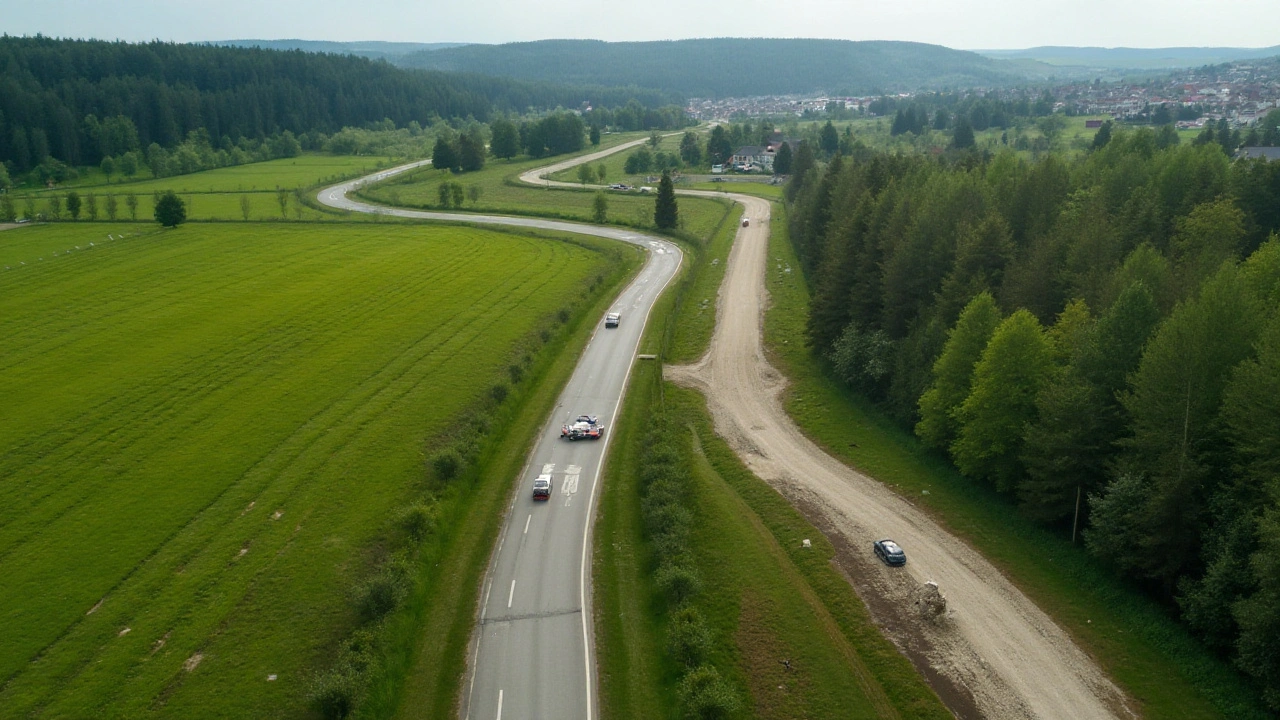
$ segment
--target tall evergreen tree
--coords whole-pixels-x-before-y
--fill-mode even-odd
[[[952,147],[963,150],[975,147],[976,142],[974,134],[974,129],[968,118],[961,116],[956,121],[953,133]]]
[[[1241,281],[1241,271],[1227,263],[1205,286],[1198,297],[1178,307],[1152,338],[1132,379],[1132,391],[1123,396],[1124,405],[1132,419],[1132,437],[1126,440],[1123,464],[1141,498],[1139,505],[1129,511],[1127,532],[1135,533],[1140,541],[1110,559],[1119,565],[1165,583],[1170,589],[1178,575],[1196,559],[1207,521],[1207,504],[1228,465],[1222,450],[1225,445],[1217,417],[1226,383],[1234,366],[1249,356],[1260,324],[1257,302]],[[1099,537],[1117,534],[1118,529],[1101,527]],[[1110,487],[1099,503],[1115,502]]]
[[[833,156],[839,151],[839,134],[829,119],[819,132],[819,147],[826,156]]]
[[[776,152],[773,168],[774,173],[778,175],[787,175],[791,173],[793,164],[793,153],[790,143],[784,141]]]
[[[673,230],[678,226],[679,220],[677,202],[672,181],[669,172],[664,170],[659,185],[655,202],[654,221],[656,226],[662,230]]]

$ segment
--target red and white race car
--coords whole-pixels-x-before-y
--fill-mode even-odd
[[[580,415],[572,422],[562,426],[561,437],[569,440],[590,439],[598,439],[603,435],[604,426],[599,423],[597,417],[592,415]]]

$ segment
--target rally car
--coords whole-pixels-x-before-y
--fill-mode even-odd
[[[592,415],[580,415],[572,422],[562,426],[561,437],[569,440],[590,439],[598,439],[603,435],[604,426],[599,423],[597,417]]]

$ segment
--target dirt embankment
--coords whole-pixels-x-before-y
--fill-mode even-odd
[[[977,552],[938,526],[928,516],[881,484],[836,461],[807,439],[786,414],[778,398],[786,380],[766,362],[761,342],[769,221],[769,202],[758,198],[732,196],[744,205],[751,226],[740,229],[720,292],[716,330],[708,354],[695,365],[666,368],[668,378],[706,393],[717,430],[755,473],[785,495],[840,547],[840,564],[881,628],[916,664],[958,716],[977,714],[990,718],[1058,718],[1074,720],[1136,716],[1125,696],[1055,623]],[[893,537],[909,552],[909,563],[903,568],[888,568],[873,560],[871,543],[881,537]],[[936,617],[919,609],[923,584],[933,580],[946,599],[946,613]]]

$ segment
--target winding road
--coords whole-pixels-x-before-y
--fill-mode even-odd
[[[762,198],[723,192],[681,191],[682,195],[727,198],[741,205],[751,226],[739,228],[719,296],[716,328],[709,352],[695,365],[667,368],[668,378],[706,393],[717,431],[759,477],[772,484],[840,547],[842,565],[879,626],[908,655],[960,717],[1081,719],[1136,716],[1128,699],[1066,633],[978,553],[890,489],[835,460],[806,438],[781,406],[785,378],[768,364],[761,343],[771,204]],[[419,219],[537,228],[595,235],[649,247],[649,262],[613,306],[624,315],[620,329],[597,329],[528,463],[506,519],[486,580],[461,715],[465,718],[592,718],[598,715],[590,624],[591,591],[587,557],[597,479],[610,433],[599,443],[570,443],[556,439],[561,421],[581,413],[597,414],[607,425],[615,416],[644,323],[655,299],[680,266],[681,252],[670,242],[621,229],[530,218],[406,210],[369,205],[346,197],[349,190],[423,164],[415,163],[322,190],[319,201],[336,208]],[[911,608],[921,583],[936,580],[949,601],[949,615],[941,622],[923,621]],[[550,187],[583,187],[544,179],[548,175],[645,142],[640,140],[522,174],[522,181]],[[909,551],[911,562],[903,569],[886,569],[869,557],[873,538],[892,536]],[[528,491],[530,480],[544,471],[554,475],[551,502],[534,504]]]
[[[413,163],[324,189],[317,195],[320,202],[335,208],[407,218],[537,229],[592,235],[639,245],[649,251],[646,263],[635,278],[614,301],[609,311],[622,313],[619,328],[605,329],[602,317],[527,462],[506,517],[485,580],[461,715],[465,718],[590,718],[598,717],[591,627],[590,536],[599,476],[619,406],[646,321],[655,301],[680,267],[683,252],[671,241],[620,228],[522,217],[420,211],[371,205],[346,196],[360,185],[385,179],[425,163]],[[594,414],[606,427],[602,440],[572,442],[558,438],[561,425],[580,414]],[[550,501],[532,501],[532,478],[545,473],[554,478]]]

